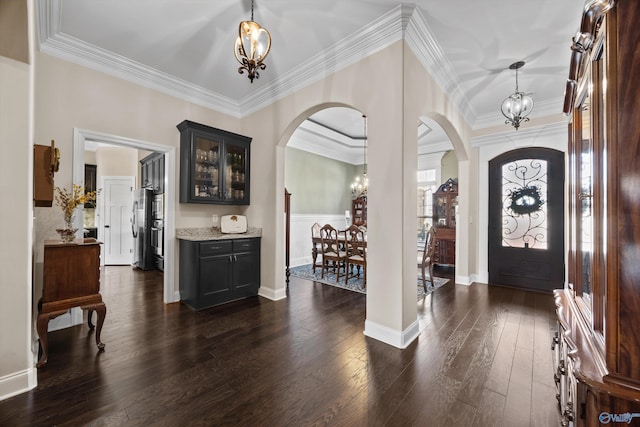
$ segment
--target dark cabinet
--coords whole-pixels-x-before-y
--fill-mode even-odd
[[[435,239],[434,263],[438,264],[455,265],[455,241],[456,219],[456,212],[458,192],[458,184],[456,180],[450,178],[443,184],[438,189],[433,195],[433,224],[436,230]]]
[[[85,192],[95,192],[97,189],[97,165],[89,164],[84,164],[84,176]],[[86,202],[84,206],[86,208],[95,208],[95,200],[90,202]],[[89,237],[95,237],[94,235]]]
[[[260,284],[260,238],[250,238],[248,239],[199,241],[180,240],[180,292],[182,302],[194,309],[200,309],[239,299],[257,295]]]
[[[165,157],[163,153],[152,153],[141,160],[141,188],[151,188],[155,194],[163,194],[165,189],[164,179],[165,175]]]
[[[181,133],[180,146],[180,203],[202,203],[215,204],[246,205],[250,204],[250,146],[251,138],[186,120],[177,125]]]

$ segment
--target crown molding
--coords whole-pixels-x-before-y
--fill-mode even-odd
[[[61,0],[36,1],[36,11],[40,51],[63,59],[167,94],[235,117],[240,118],[259,110],[295,92],[387,47],[400,40],[404,39],[417,58],[473,129],[481,128],[500,123],[499,117],[493,115],[477,116],[458,84],[458,77],[433,35],[423,13],[415,4],[401,4],[314,57],[311,61],[285,73],[271,83],[237,101],[204,88],[80,40],[61,32]]]
[[[456,72],[433,35],[427,22],[425,17],[419,8],[415,8],[407,26],[404,37],[409,47],[416,56],[419,61],[457,108],[468,124],[474,124],[476,120],[476,114],[458,84],[459,80]]]
[[[288,95],[358,61],[379,51],[402,39],[404,28],[416,6],[400,5],[319,54],[311,61],[298,68],[285,73],[276,80],[237,102],[214,92],[82,41],[60,32],[60,20],[61,0],[52,0],[48,2],[36,2],[36,11],[39,33],[40,51],[83,66],[139,84],[196,104],[239,118],[259,110]]]
[[[36,12],[38,24],[40,45],[40,51],[65,60],[153,89],[158,91],[235,117],[240,119],[240,109],[238,103],[234,100],[176,77],[85,42],[61,32],[60,27],[60,12],[61,4],[60,0],[52,0],[48,2],[36,2]]]
[[[240,109],[243,116],[259,110],[307,86],[320,80],[381,50],[402,39],[403,33],[403,24],[413,12],[413,7],[405,5],[399,5],[393,9],[317,55],[310,61],[281,75],[276,81],[263,87],[240,100]]]
[[[502,132],[471,138],[471,148],[480,148],[484,146],[500,143],[514,143],[519,146],[533,145],[538,138],[567,138],[567,122],[557,122],[535,127],[522,128],[516,131],[511,128]]]
[[[336,133],[340,137],[336,138],[330,136],[326,129],[308,121],[304,121],[294,133],[287,144],[287,147],[293,148],[312,153],[317,155],[353,165],[360,165],[364,163],[363,144],[357,145],[350,144],[344,139],[354,142],[349,138]],[[318,132],[319,128],[324,129],[324,132]]]
[[[455,149],[450,141],[447,140],[445,141],[429,142],[428,144],[420,145],[418,147],[418,156],[429,154],[438,153],[442,153]]]

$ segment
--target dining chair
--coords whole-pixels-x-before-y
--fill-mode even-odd
[[[320,235],[321,225],[317,222],[312,225],[311,230],[312,252],[312,267],[314,274],[317,267],[323,265],[317,263],[318,251],[318,247],[321,247],[320,243],[321,233]]]
[[[426,277],[426,271],[429,271],[429,280],[434,287],[433,274],[433,270],[435,243],[435,231],[434,227],[430,227],[427,233],[424,250],[418,254],[417,263],[417,267],[421,269],[421,277],[424,290],[427,292]]]
[[[333,268],[336,273],[336,282],[339,282],[340,276],[340,270],[346,258],[346,251],[342,250],[338,237],[338,231],[328,223],[320,229],[321,241],[322,265],[321,278],[324,278],[325,270],[329,268],[329,263],[333,263]]]
[[[363,278],[362,287],[365,288],[366,286],[367,271],[366,266],[366,250],[365,231],[360,227],[352,224],[345,232],[346,246],[347,250],[346,267],[346,273],[345,284],[349,279],[349,272],[353,270],[353,265],[357,265],[357,276],[360,277],[360,267],[362,267],[363,273]]]

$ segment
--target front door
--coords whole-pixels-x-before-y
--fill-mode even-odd
[[[548,292],[564,286],[564,152],[546,148],[527,148],[508,152],[497,157],[489,162],[489,218],[488,251],[489,279],[490,283]]]
[[[102,223],[100,228],[102,232],[104,260],[104,265],[127,265],[132,263],[133,257],[133,239],[130,222],[133,197],[134,177],[103,177],[104,201],[104,214]]]

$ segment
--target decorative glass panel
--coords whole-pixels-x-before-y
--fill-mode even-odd
[[[592,166],[593,150],[593,139],[591,133],[591,116],[590,93],[587,93],[581,107],[581,116],[582,120],[581,133],[582,138],[579,143],[579,185],[578,204],[577,211],[579,220],[578,225],[579,250],[578,255],[581,259],[579,261],[581,276],[581,289],[582,295],[586,302],[590,305],[590,300],[592,277],[591,263],[593,254],[594,247],[592,239],[593,217],[592,212],[593,208],[592,203],[593,165]]]
[[[538,249],[543,250],[547,249],[547,208],[546,204],[547,186],[547,161],[538,159],[523,159],[507,163],[502,166],[502,190],[503,202],[502,225],[502,247],[508,247]]]

